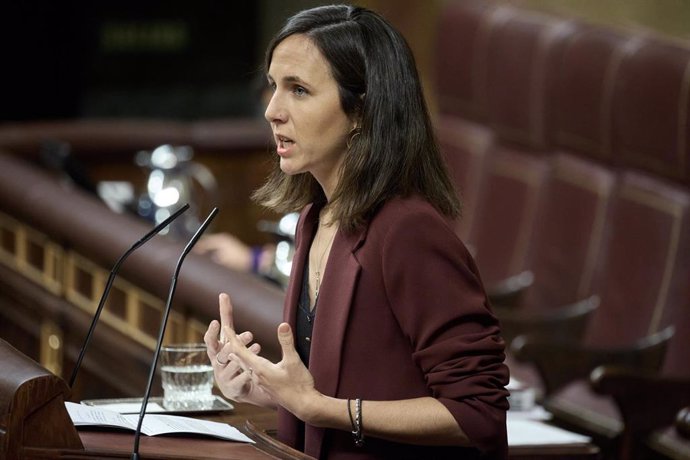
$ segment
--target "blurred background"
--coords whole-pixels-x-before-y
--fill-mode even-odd
[[[142,2],[132,0],[76,1],[29,0],[20,2],[7,2],[2,6],[1,51],[4,83],[0,87],[0,120],[9,121],[105,117],[136,117],[185,119],[249,116],[261,113],[257,97],[258,86],[263,82],[261,67],[265,46],[287,17],[298,10],[324,3],[312,0],[265,0],[213,1],[157,0]],[[690,2],[682,0],[514,0],[510,3],[626,28],[648,29],[683,40],[690,39]],[[406,35],[414,51],[425,82],[431,81],[432,42],[436,17],[443,0],[366,0],[354,2],[380,11]]]

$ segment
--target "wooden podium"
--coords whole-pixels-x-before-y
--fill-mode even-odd
[[[16,460],[33,459],[130,459],[133,445],[133,433],[97,430],[76,431],[63,402],[70,396],[70,389],[64,380],[48,371],[0,338],[0,459]],[[249,421],[242,430],[254,440],[255,444],[230,442],[206,438],[172,437],[158,436],[154,437],[142,436],[140,447],[141,459],[238,459],[253,460],[274,459],[307,460],[312,458],[273,439]],[[234,424],[252,413],[241,409],[233,417]]]
[[[46,448],[60,448],[83,449],[83,444],[64,406],[64,401],[68,398],[70,391],[65,381],[51,373],[17,350],[5,341],[0,338],[0,361],[2,368],[0,375],[0,431],[0,458],[15,459],[25,458],[24,450],[29,447]]]
[[[133,433],[117,431],[93,429],[76,430],[64,405],[71,392],[64,380],[56,376],[0,338],[0,459],[24,460],[130,459],[133,446]],[[314,459],[281,443],[262,430],[275,426],[275,411],[257,408],[250,405],[236,404],[231,415],[219,414],[209,418],[233,425],[254,440],[255,444],[224,441],[208,438],[182,436],[141,436],[140,457],[146,459],[263,460],[267,459],[310,460]],[[509,458],[513,460],[533,459],[546,460],[576,460],[595,459],[599,457],[599,448],[590,444],[560,446],[548,445],[510,447]]]

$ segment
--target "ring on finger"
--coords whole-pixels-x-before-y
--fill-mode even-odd
[[[227,365],[229,361],[222,362],[219,358],[220,354],[218,353],[215,358],[216,362],[220,365],[222,366],[226,366]]]

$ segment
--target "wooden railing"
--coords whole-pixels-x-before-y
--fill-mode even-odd
[[[94,197],[60,182],[31,163],[10,154],[0,154],[0,302],[0,335],[58,375],[70,372],[111,268],[119,256],[149,230],[149,224],[133,216],[114,213]],[[119,396],[140,394],[157,333],[174,266],[185,243],[166,236],[157,236],[135,252],[123,266],[114,284],[97,330],[97,335],[84,363],[85,381],[76,388],[75,398],[82,389],[94,396]],[[165,337],[168,342],[201,341],[209,321],[217,316],[217,295],[223,291],[231,295],[236,308],[237,329],[251,329],[268,357],[277,358],[278,350],[275,329],[282,317],[283,291],[273,285],[251,274],[236,272],[213,263],[205,257],[189,254],[182,269]],[[87,384],[91,378],[99,383]],[[122,373],[128,367],[132,372]]]

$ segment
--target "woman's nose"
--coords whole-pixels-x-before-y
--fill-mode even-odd
[[[266,108],[265,115],[266,120],[271,123],[276,122],[285,122],[286,118],[286,113],[281,104],[277,92],[274,92]]]

